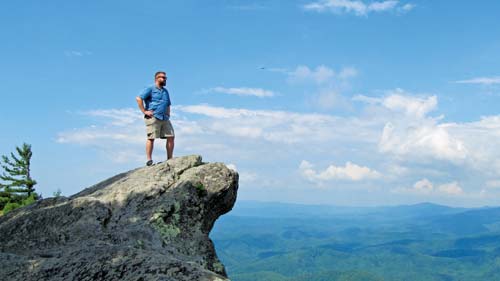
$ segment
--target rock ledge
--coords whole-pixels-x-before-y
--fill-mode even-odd
[[[235,203],[238,186],[238,174],[221,163],[202,163],[200,156],[193,155],[177,158],[149,167],[140,168],[117,175],[68,198],[64,197],[44,199],[28,207],[15,210],[0,218],[0,280],[216,280],[228,280],[224,267],[216,256],[213,244],[208,235],[218,217],[230,211]]]

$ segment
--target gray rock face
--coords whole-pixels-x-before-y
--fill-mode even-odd
[[[216,256],[213,244],[208,235],[217,217],[231,210],[235,202],[238,185],[238,174],[220,163],[202,164],[200,156],[187,156],[173,159],[150,167],[139,168],[113,177],[68,198],[63,197],[45,199],[25,208],[15,210],[0,218],[0,280],[211,280],[227,280],[225,269]]]

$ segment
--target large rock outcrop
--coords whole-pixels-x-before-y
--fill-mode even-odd
[[[238,185],[238,174],[220,163],[201,163],[201,156],[187,156],[173,159],[150,167],[139,168],[113,177],[70,197],[48,198],[22,209],[15,210],[0,218],[0,280],[211,280],[227,280],[225,269],[217,257],[212,242],[208,236],[216,219],[221,215],[231,210],[235,202]]]

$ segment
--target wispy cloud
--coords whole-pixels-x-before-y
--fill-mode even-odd
[[[435,95],[431,96],[416,96],[406,92],[403,89],[397,88],[396,89],[387,91],[385,92],[385,96],[382,98],[377,98],[360,95],[353,97],[353,100],[367,103],[372,104],[379,104],[393,111],[399,111],[403,113],[408,116],[419,118],[423,118],[430,112],[437,108],[437,98]]]
[[[120,127],[124,126],[128,126],[132,124],[136,123],[136,121],[142,119],[142,115],[138,114],[138,110],[130,108],[125,108],[123,109],[103,109],[84,111],[79,112],[79,114],[88,116],[93,117],[101,117],[107,120],[111,125]]]
[[[65,56],[70,57],[81,57],[85,56],[92,55],[92,52],[86,50],[80,51],[82,50],[67,50],[64,52]]]
[[[371,13],[377,13],[390,11],[405,12],[412,10],[416,5],[411,4],[407,4],[401,5],[398,1],[392,0],[366,3],[362,1],[352,0],[321,0],[315,2],[309,3],[303,6],[306,11],[323,12],[331,12],[337,14],[347,13],[351,13],[360,16],[365,16]]]
[[[421,195],[426,195],[437,196],[441,195],[456,196],[465,195],[463,190],[459,183],[455,181],[447,183],[436,185],[426,178],[425,178],[416,182],[412,187],[408,188],[401,188],[393,189],[393,193],[407,193]]]
[[[190,106],[179,106],[175,109],[181,112],[206,116],[211,118],[209,123],[204,123],[204,128],[205,132],[212,132],[218,134],[230,135],[234,137],[242,137],[278,143],[288,144],[293,143],[302,143],[321,142],[338,138],[344,139],[355,135],[351,134],[344,134],[346,129],[350,131],[349,126],[363,126],[354,120],[349,121],[344,119],[329,115],[323,114],[301,114],[293,112],[268,110],[253,110],[233,108],[216,107],[209,105],[192,105]],[[333,126],[337,130],[330,130]]]
[[[327,184],[332,180],[341,185],[356,182],[363,186],[373,185],[374,180],[383,182],[388,191],[397,186],[407,186],[406,178],[430,178],[440,184],[423,182],[410,186],[421,194],[426,190],[431,190],[430,194],[460,194],[463,184],[472,189],[491,179],[485,186],[490,193],[498,183],[500,164],[500,149],[494,145],[500,136],[500,116],[488,116],[474,122],[452,123],[443,122],[442,118],[429,116],[433,112],[437,111],[438,105],[432,95],[416,95],[402,90],[386,92],[386,96],[380,97],[357,96],[357,100],[367,102],[366,111],[356,116],[337,116],[329,114],[302,113],[287,111],[221,107],[204,104],[174,106],[172,120],[176,134],[176,154],[199,154],[216,159],[224,159],[243,166],[248,174],[247,182],[269,178],[269,172],[261,170],[268,163],[280,161],[289,167],[281,172],[288,174],[288,178],[278,178],[282,181],[290,180],[296,182],[306,178],[305,186]],[[145,130],[142,115],[137,109],[120,109],[92,110],[78,113],[89,120],[91,125],[60,132],[56,137],[59,143],[80,145],[96,149],[114,161],[143,161]],[[335,159],[336,163],[320,169],[314,167],[314,162],[324,158]],[[463,182],[462,173],[478,179],[478,183]],[[164,158],[164,149],[155,149],[155,160]],[[254,171],[259,173],[258,177],[248,171],[249,162],[256,163]],[[448,180],[451,174],[460,176],[454,181]],[[299,159],[309,159],[301,163]]]
[[[204,91],[209,92],[222,93],[224,94],[242,96],[255,96],[260,98],[265,97],[272,97],[276,95],[277,94],[272,91],[259,88],[250,88],[246,87],[234,88],[228,88],[222,87],[218,86],[220,87],[214,87]]]
[[[330,68],[323,65],[318,66],[314,69],[311,69],[307,66],[302,65],[297,67],[294,71],[288,73],[289,76],[288,79],[291,82],[314,82],[318,84],[322,84],[330,81],[335,77],[335,72]]]
[[[399,8],[401,12],[402,11],[403,12],[407,12],[412,10],[417,6],[414,4],[409,3],[407,4],[406,4]]]
[[[326,84],[333,83],[341,81],[346,81],[355,77],[358,75],[358,70],[354,67],[350,66],[344,67],[337,71],[330,67],[323,65],[319,65],[315,67],[311,67],[304,65],[299,65],[293,69],[288,68],[270,67],[264,67],[258,68],[261,70],[285,74],[289,83],[311,83],[316,84],[319,86],[323,86]]]
[[[350,91],[352,79],[358,75],[357,69],[353,67],[343,67],[338,72],[328,66],[320,65],[315,67],[310,67],[303,65],[299,65],[294,70],[283,72],[288,76],[287,81],[292,84],[297,85],[311,85],[314,87],[313,94],[308,97],[310,104],[315,105],[318,109],[329,110],[335,108],[350,108],[350,100],[345,98],[345,93]]]
[[[455,83],[464,84],[481,84],[485,85],[500,84],[500,76],[496,76],[492,77],[480,77],[464,80],[455,81]]]
[[[339,166],[331,165],[327,167],[324,171],[318,171],[314,170],[314,166],[310,162],[303,160],[300,165],[299,169],[303,177],[310,181],[315,182],[322,182],[334,180],[340,180],[359,181],[369,179],[376,179],[381,177],[380,173],[371,169],[367,167],[361,166],[348,162],[343,166]]]

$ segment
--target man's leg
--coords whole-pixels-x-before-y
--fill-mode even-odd
[[[152,153],[154,145],[154,139],[147,139],[146,146],[146,151],[147,159],[148,161],[152,160]]]
[[[167,155],[167,159],[171,159],[173,157],[174,143],[174,137],[167,137],[166,145]]]

